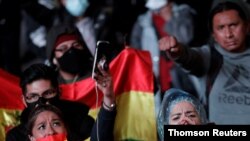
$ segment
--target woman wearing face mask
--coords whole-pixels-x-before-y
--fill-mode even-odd
[[[196,125],[207,124],[208,122],[205,110],[203,106],[194,96],[188,93],[178,89],[177,89],[172,88],[165,92],[161,107],[160,108],[158,116],[157,123],[158,133],[161,140],[163,140],[164,130],[164,125]]]
[[[63,120],[63,117],[61,111],[55,107],[51,105],[40,105],[34,109],[30,114],[27,126],[28,126],[28,134],[30,141],[66,141],[67,139],[67,132],[68,132],[65,124]]]

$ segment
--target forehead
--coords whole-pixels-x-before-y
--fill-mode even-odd
[[[70,39],[72,40],[69,40],[62,42],[55,47],[58,48],[59,48],[66,45],[67,46],[68,45],[72,45],[74,43],[79,43],[79,41],[75,39]]]
[[[27,93],[36,93],[40,94],[45,91],[53,87],[50,80],[42,79],[38,80],[36,80],[28,84],[27,83],[26,90],[27,88]]]
[[[38,124],[45,121],[51,121],[55,119],[60,119],[59,116],[55,113],[51,111],[44,111],[42,112],[37,115],[37,119],[35,120],[35,124]]]
[[[230,23],[233,22],[240,20],[241,20],[241,16],[240,18],[238,11],[234,10],[229,10],[221,12],[220,12],[214,15],[213,20],[213,25],[224,24]]]
[[[174,105],[173,106],[172,111],[171,109],[171,113],[182,111],[196,111],[195,107],[194,106],[194,105],[189,102],[185,101],[180,101],[182,102],[179,102]]]

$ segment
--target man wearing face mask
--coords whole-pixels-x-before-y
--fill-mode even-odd
[[[91,78],[93,63],[93,57],[90,52],[81,36],[80,32],[78,30],[75,26],[67,24],[64,24],[53,27],[48,33],[47,40],[47,46],[46,50],[47,56],[51,64],[55,69],[58,73],[58,80],[61,85],[62,97],[74,97],[74,100],[84,102],[89,106],[89,100],[95,96],[90,96],[86,99],[81,99],[81,93],[84,93],[89,90],[83,88],[83,85],[87,84],[85,82],[93,78]],[[106,74],[104,75],[100,74],[103,81],[96,81],[101,83],[101,89],[104,95],[103,100],[104,106],[109,105],[108,109],[108,113],[100,111],[101,115],[108,115],[108,123],[106,120],[104,128],[113,127],[114,123],[115,112],[112,108],[115,102],[115,99],[112,89],[108,87],[113,86],[108,84],[107,81],[112,80],[109,73],[108,74],[109,70],[102,71]],[[109,136],[104,140],[114,140],[109,138],[110,136],[104,132],[109,132],[113,130],[105,130],[104,131],[102,127],[102,136]],[[112,52],[111,48],[107,48],[108,52]],[[95,85],[91,82],[86,85]],[[110,61],[107,57],[108,63]],[[100,125],[100,120],[98,120],[98,121]],[[94,140],[98,138],[92,138]]]
[[[78,30],[74,26],[70,25],[60,25],[52,28],[48,34],[47,43],[47,48],[46,50],[48,59],[50,60],[51,65],[52,65],[57,69],[59,82],[60,83],[66,84],[75,82],[91,76],[93,60],[93,57],[90,52],[82,38]]]

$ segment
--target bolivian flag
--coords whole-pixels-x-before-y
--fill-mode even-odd
[[[1,69],[0,70],[0,116],[0,141],[4,141],[5,139],[6,132],[11,128],[19,124],[19,117],[24,107],[24,106],[21,100],[21,96],[22,96],[20,87],[19,86],[19,79],[16,77],[12,75]]]
[[[157,139],[155,111],[153,88],[154,90],[153,79],[152,64],[149,52],[145,51],[141,51],[131,48],[126,48],[110,63],[110,70],[113,78],[117,104],[117,115],[115,123],[115,128],[114,132],[115,140],[133,140],[156,141]],[[24,106],[21,100],[21,90],[19,86],[19,79],[16,77],[9,74],[2,70],[0,70],[0,123],[1,121],[0,130],[0,141],[5,141],[5,134],[9,128],[18,124],[19,120],[18,118]],[[101,104],[103,95],[99,92],[98,96],[95,91],[95,84],[92,78],[88,78],[72,84],[61,85],[62,91],[62,98],[83,103],[91,107],[90,113],[95,119]]]
[[[153,90],[154,88],[153,79],[152,64],[149,52],[145,51],[142,51],[127,47],[111,62],[110,66],[110,70],[113,78],[114,84],[114,90],[116,95],[117,107],[117,115],[115,123],[115,128],[114,132],[115,140],[133,140],[156,141],[157,138],[154,98]],[[61,85],[62,91],[62,98],[64,99],[77,101],[86,104],[91,107],[90,114],[95,118],[102,101],[103,96],[100,91],[97,96],[95,89],[95,84],[92,78],[88,78],[78,82],[70,84]]]

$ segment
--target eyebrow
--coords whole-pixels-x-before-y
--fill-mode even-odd
[[[45,94],[43,93],[53,90],[55,90],[55,88],[50,88],[46,90],[41,93],[41,94]],[[27,93],[26,96],[29,94],[30,95],[39,95],[39,93],[31,92],[32,93]]]
[[[40,127],[41,125],[45,125],[45,122],[43,121],[41,122],[39,122],[36,126],[36,127]]]
[[[61,121],[61,122],[63,121],[59,118],[54,118],[50,121]]]
[[[79,41],[77,40],[73,42],[69,45],[79,44],[81,45]],[[68,45],[64,44],[59,46],[58,46],[55,48],[62,47],[67,47]]]
[[[27,93],[26,96],[39,95],[39,93],[35,93],[34,92],[30,93]]]
[[[60,126],[64,126],[64,121],[63,123],[62,119],[58,118],[54,118],[54,120],[53,118],[49,124],[54,124],[56,121],[56,123],[60,123]]]
[[[171,115],[171,117],[176,116],[178,116],[182,114],[179,112],[177,113],[175,113]],[[186,111],[185,114],[195,113],[197,112],[193,111],[189,110],[191,111]]]

